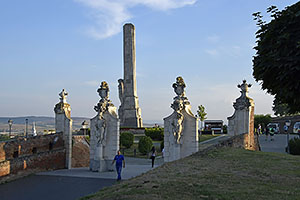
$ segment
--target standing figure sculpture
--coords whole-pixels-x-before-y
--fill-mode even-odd
[[[116,108],[109,99],[109,87],[106,81],[102,81],[100,87],[97,91],[101,98],[97,104],[94,108],[97,114],[91,121],[91,128],[90,151],[90,169],[93,171],[106,171],[110,169],[110,167],[107,163],[111,162],[111,159],[115,153],[119,148],[119,121],[118,117],[116,113]]]

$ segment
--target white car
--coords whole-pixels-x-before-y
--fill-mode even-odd
[[[293,133],[300,134],[300,122],[296,122],[294,125],[293,129]]]

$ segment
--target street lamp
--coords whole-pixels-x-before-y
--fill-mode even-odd
[[[26,123],[24,124],[26,125],[25,130],[26,128],[25,133],[25,137],[28,138],[28,119],[25,119]]]
[[[14,121],[10,119],[8,120],[9,128],[9,139],[11,136],[11,131],[13,122]]]
[[[287,120],[285,123],[284,128],[285,132],[287,135],[287,143],[286,152],[289,153],[289,134],[288,130],[291,124],[291,120]]]

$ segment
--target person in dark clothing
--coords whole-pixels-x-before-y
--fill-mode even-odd
[[[156,155],[156,151],[154,145],[151,150],[151,157],[150,157],[152,161],[152,169],[154,167],[154,163]]]
[[[118,175],[117,180],[120,181],[121,179],[122,164],[123,164],[123,168],[125,168],[125,160],[123,154],[122,156],[120,151],[118,151],[116,156],[115,156],[113,161],[112,164],[113,165],[115,161],[116,163],[116,170]]]

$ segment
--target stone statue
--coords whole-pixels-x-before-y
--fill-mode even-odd
[[[99,115],[99,118],[96,123],[95,125],[96,131],[97,145],[98,147],[101,143],[104,147],[105,146],[106,130],[106,121],[101,115],[101,119]]]
[[[236,100],[236,101],[233,106],[236,110],[243,110],[244,108],[248,108],[250,105],[250,103],[248,95],[249,88],[253,85],[249,84],[247,84],[246,80],[243,80],[243,83],[241,85],[239,84],[236,86],[241,89],[241,96],[237,99]]]
[[[176,113],[176,115],[172,120],[170,128],[171,128],[170,132],[173,133],[175,140],[177,144],[180,144],[180,141],[183,129],[183,123],[184,117],[182,113],[181,113],[184,106],[182,102],[182,100],[175,100],[171,106],[173,108]]]
[[[102,116],[105,111],[107,111],[109,106],[113,106],[113,105],[109,99],[109,87],[107,83],[108,82],[102,81],[100,87],[97,91],[99,95],[101,98],[99,102],[94,108],[97,113],[98,111],[99,118],[102,119]]]
[[[124,95],[124,80],[123,79],[119,79],[118,82],[119,83],[118,87],[119,93],[119,97],[121,104],[122,105],[124,101],[124,97],[123,99]]]
[[[66,98],[68,94],[65,90],[66,89],[62,89],[62,92],[60,93],[59,94],[61,102],[66,103]]]

